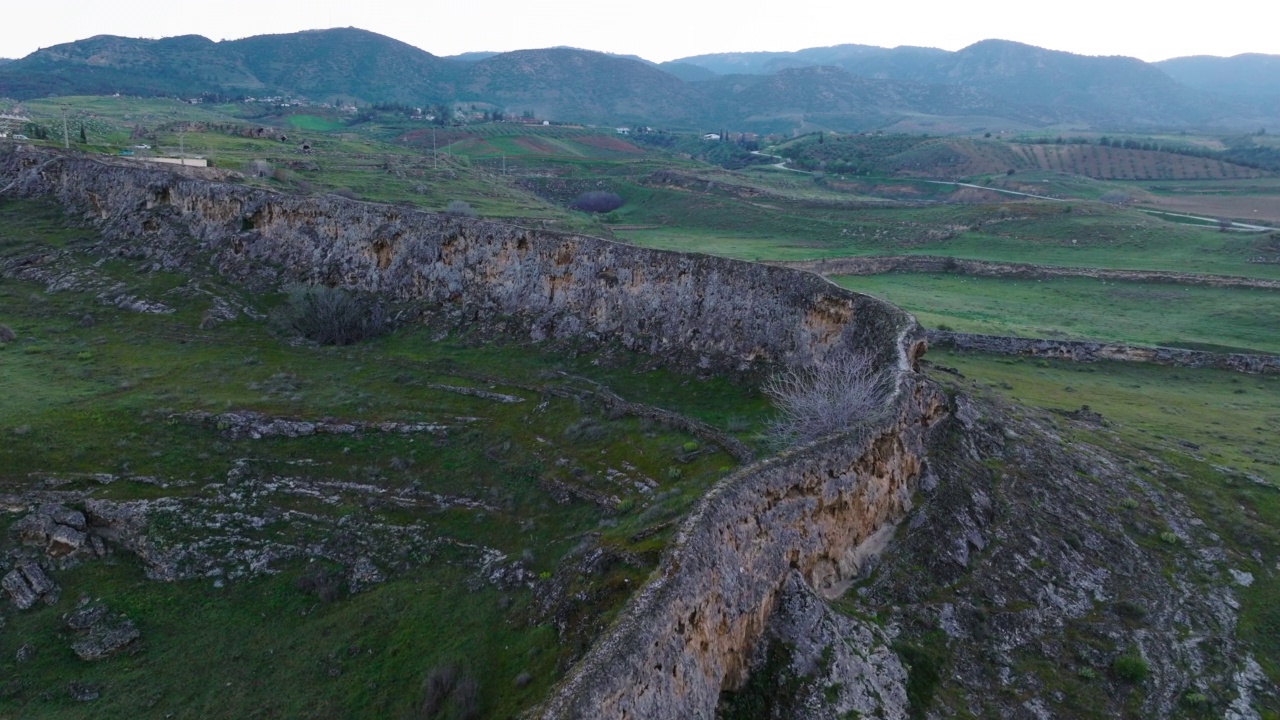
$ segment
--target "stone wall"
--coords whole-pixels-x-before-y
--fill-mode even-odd
[[[871,275],[895,272],[914,273],[951,273],[983,277],[1030,279],[1087,278],[1115,281],[1158,283],[1280,290],[1280,281],[1260,278],[1147,270],[1119,270],[1095,268],[1050,266],[1021,263],[974,260],[937,256],[920,255],[916,256],[874,256],[837,258],[809,261],[779,262],[775,265],[814,272],[825,276],[844,275]]]
[[[1087,341],[1071,341],[984,335],[930,330],[927,334],[930,343],[937,346],[999,354],[1064,359],[1079,362],[1115,361],[1140,362],[1191,368],[1211,368],[1250,373],[1280,373],[1280,355],[1224,354],[1175,348],[1137,346]]]

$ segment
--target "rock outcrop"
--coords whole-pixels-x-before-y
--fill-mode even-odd
[[[922,467],[926,432],[945,412],[942,396],[928,383],[914,376],[906,378],[897,399],[897,411],[888,422],[851,436],[835,436],[755,464],[717,484],[685,522],[653,579],[634,597],[616,625],[573,670],[539,715],[543,718],[713,718],[721,691],[736,689],[746,681],[760,639],[794,572],[819,594],[838,595],[861,568],[860,546],[884,527],[902,518],[911,507],[911,496]]]

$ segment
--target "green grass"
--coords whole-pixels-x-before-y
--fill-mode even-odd
[[[950,329],[962,332],[1033,337],[1107,340],[1114,342],[1246,352],[1280,353],[1280,335],[1274,330],[1280,323],[1280,291],[1114,282],[1086,279],[1026,280],[938,275],[891,274],[878,276],[849,276],[833,278],[841,286],[880,297],[911,311],[926,327]]]

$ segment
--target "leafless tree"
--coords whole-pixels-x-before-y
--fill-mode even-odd
[[[851,355],[812,368],[786,371],[775,375],[765,382],[762,389],[774,402],[779,414],[767,428],[765,434],[772,443],[782,446],[804,443],[835,432],[873,423],[884,418],[888,412],[886,403],[892,388],[889,374],[878,369],[869,356]]]

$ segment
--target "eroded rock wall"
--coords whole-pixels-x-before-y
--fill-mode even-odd
[[[789,577],[797,571],[817,593],[835,593],[860,570],[858,548],[880,529],[902,518],[911,509],[911,496],[924,461],[924,438],[930,426],[944,414],[943,397],[928,383],[913,377],[900,394],[895,418],[860,435],[829,438],[744,469],[716,486],[684,525],[653,580],[632,601],[617,625],[574,669],[540,715],[547,720],[569,718],[713,718],[721,691],[739,688],[746,679],[755,650]]]

